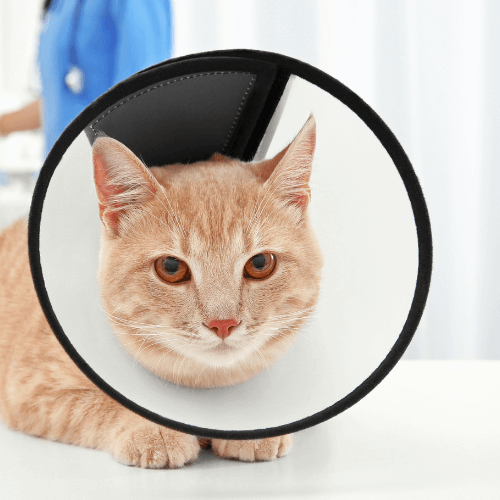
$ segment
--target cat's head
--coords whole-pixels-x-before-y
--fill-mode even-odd
[[[283,354],[297,337],[300,328],[312,312],[318,296],[323,258],[308,216],[310,196],[309,181],[315,145],[315,122],[312,115],[292,143],[272,159],[259,162],[246,163],[216,154],[209,160],[186,165],[178,164],[148,168],[122,143],[107,137],[99,137],[93,145],[94,175],[102,225],[99,277],[102,300],[109,319],[123,346],[144,366],[159,376],[180,384],[201,387],[211,387],[236,384],[254,376]]]

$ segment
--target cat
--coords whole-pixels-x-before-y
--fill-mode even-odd
[[[220,387],[242,383],[264,370],[287,350],[314,309],[319,293],[323,257],[307,211],[311,195],[309,183],[316,140],[316,124],[312,115],[292,143],[270,160],[246,163],[216,153],[207,161],[147,168],[127,147],[111,137],[99,136],[91,149],[99,214],[102,224],[98,274],[102,306],[121,345],[145,367],[165,380],[192,387]],[[270,460],[286,455],[292,446],[292,435],[253,440],[203,439],[157,425],[121,406],[83,375],[58,342],[45,319],[32,284],[27,251],[27,222],[20,219],[0,234],[0,416],[10,428],[40,437],[107,451],[123,464],[152,468],[177,468],[196,460],[201,447],[210,446],[215,455],[247,461]]]

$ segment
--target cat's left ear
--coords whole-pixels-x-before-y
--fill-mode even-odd
[[[150,201],[155,195],[159,184],[149,170],[130,149],[118,141],[109,137],[99,137],[94,143],[92,151],[95,187],[99,204],[99,215],[104,226],[113,233],[118,233],[120,226],[124,221],[127,211],[136,206]]]
[[[316,123],[314,117],[311,115],[301,130],[289,146],[284,149],[272,159],[263,162],[261,176],[264,180],[267,176],[265,183],[270,192],[282,197],[292,204],[304,210],[310,201],[311,195],[309,184],[316,141]]]

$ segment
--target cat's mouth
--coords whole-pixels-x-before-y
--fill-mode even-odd
[[[219,344],[209,350],[212,352],[223,353],[229,352],[233,352],[236,348],[232,346],[231,346],[224,342],[220,342]]]

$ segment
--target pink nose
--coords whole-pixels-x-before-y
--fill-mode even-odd
[[[217,335],[222,339],[224,339],[230,335],[232,329],[233,329],[240,323],[234,319],[227,319],[225,320],[213,320],[206,326],[211,329],[214,330]]]

